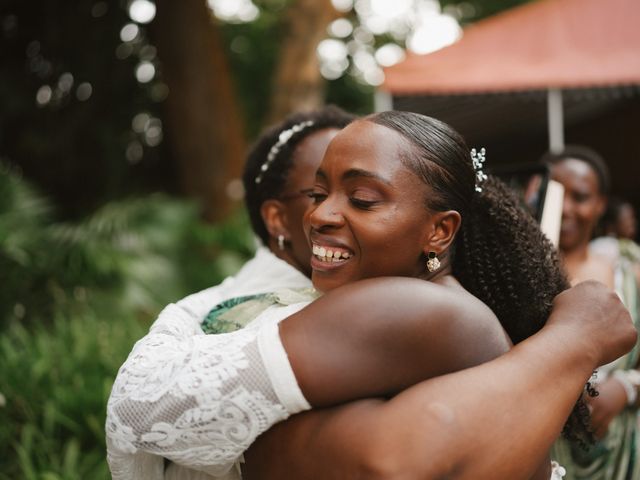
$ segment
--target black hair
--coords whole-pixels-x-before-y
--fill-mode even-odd
[[[629,206],[633,208],[630,202],[616,196],[615,196],[608,199],[607,207],[601,219],[601,223],[605,230],[609,227],[615,226],[624,207]]]
[[[401,134],[412,145],[400,160],[430,187],[430,194],[426,200],[426,207],[434,211],[457,210],[462,218],[462,224],[450,252],[453,274],[467,290],[490,307],[515,344],[541,330],[551,313],[553,299],[569,286],[556,250],[540,229],[536,221],[523,207],[517,196],[501,181],[491,175],[479,184],[481,191],[476,191],[476,175],[467,145],[462,136],[447,124],[427,116],[409,112],[388,111],[369,116],[364,119],[386,127]],[[584,439],[591,441],[592,437],[588,430],[588,412],[580,400],[567,426],[566,435],[584,444]]]
[[[608,195],[610,188],[610,174],[606,163],[601,155],[594,150],[586,146],[580,145],[566,145],[563,150],[557,153],[546,152],[542,157],[540,161],[549,165],[554,165],[568,159],[578,159],[589,165],[596,175],[598,180],[599,194]]]
[[[280,123],[269,128],[261,134],[249,151],[243,174],[243,181],[245,192],[245,200],[252,227],[254,231],[266,245],[269,240],[269,234],[262,218],[260,210],[263,202],[269,199],[277,199],[283,192],[293,161],[292,155],[297,145],[308,136],[320,130],[331,128],[342,129],[357,117],[350,114],[333,105],[312,111],[295,113],[287,117]],[[278,141],[280,133],[306,121],[312,121],[313,125],[307,126],[296,132],[280,147],[273,162],[271,162],[267,171],[262,172],[261,168],[265,163],[271,149]],[[256,178],[262,173],[260,182],[256,184]]]

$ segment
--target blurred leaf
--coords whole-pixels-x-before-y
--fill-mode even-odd
[[[109,479],[105,456],[104,428],[106,404],[115,375],[136,340],[142,337],[163,306],[194,291],[211,286],[236,270],[253,253],[254,241],[245,214],[234,217],[224,224],[214,226],[200,222],[197,209],[191,204],[159,195],[112,202],[78,222],[58,222],[51,216],[52,206],[16,174],[5,169],[0,171],[0,187],[13,193],[1,203],[0,224],[4,238],[15,238],[24,254],[18,262],[6,252],[5,244],[0,242],[0,261],[9,268],[1,273],[11,280],[4,283],[1,293],[0,320],[0,392],[6,404],[0,407],[0,478]]]

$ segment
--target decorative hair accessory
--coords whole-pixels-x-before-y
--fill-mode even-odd
[[[483,171],[483,165],[486,159],[486,151],[483,146],[478,153],[474,147],[471,151],[471,157],[474,169],[476,173],[476,178],[475,189],[477,193],[483,191],[479,184],[487,179],[487,175]]]
[[[431,251],[428,253],[427,268],[429,272],[433,272],[439,269],[441,265],[440,261],[437,257],[437,256],[436,252]]]
[[[297,124],[286,130],[284,130],[280,133],[277,141],[271,148],[267,156],[267,160],[261,165],[259,173],[255,179],[255,184],[260,184],[262,180],[264,173],[268,170],[283,146],[284,146],[293,135],[314,124],[314,121],[309,120]]]

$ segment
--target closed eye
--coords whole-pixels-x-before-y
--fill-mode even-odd
[[[325,200],[327,196],[327,194],[320,192],[313,191],[309,191],[308,193],[307,191],[307,196],[311,199],[313,204],[318,204]]]
[[[379,203],[381,203],[379,201],[369,200],[360,199],[355,197],[351,197],[350,200],[351,204],[355,207],[364,210],[368,210],[370,209]]]

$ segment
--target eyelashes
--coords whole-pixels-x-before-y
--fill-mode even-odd
[[[327,196],[327,194],[311,191],[306,194],[312,201],[313,204],[318,204],[325,200]]]
[[[378,201],[366,200],[360,199],[353,197],[350,198],[350,203],[357,208],[364,210],[368,210],[375,206],[375,205],[379,203]]]
[[[368,210],[380,203],[380,201],[374,200],[367,200],[355,197],[351,196],[353,197],[349,197],[349,202],[356,208],[363,210]],[[325,193],[317,192],[307,192],[307,196],[311,199],[313,204],[317,205],[321,203],[329,196]]]

